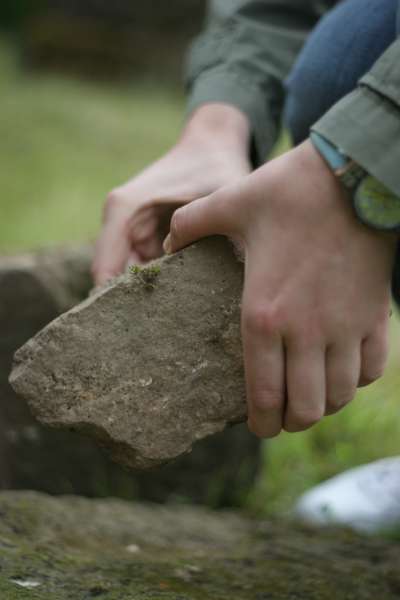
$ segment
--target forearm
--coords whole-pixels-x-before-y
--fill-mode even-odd
[[[217,149],[219,148],[248,158],[250,139],[250,124],[248,118],[243,112],[236,108],[227,104],[221,103],[209,103],[201,106],[194,111],[189,117],[180,138],[180,142],[186,143],[191,141],[196,144],[203,144]]]
[[[284,82],[307,36],[322,14],[313,0],[266,0],[262,3],[255,0],[230,1],[212,0],[210,4],[209,23],[206,31],[194,42],[189,56],[186,74],[186,82],[189,93],[188,114],[204,104],[219,102],[232,105],[246,115],[250,124],[253,163],[257,165],[263,162],[277,137],[284,98]],[[318,4],[326,10],[333,2],[326,1]]]

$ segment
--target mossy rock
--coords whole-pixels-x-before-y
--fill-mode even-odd
[[[109,600],[351,600],[393,600],[400,597],[400,555],[398,543],[379,539],[361,538],[344,531],[316,531],[295,526],[289,523],[252,520],[234,512],[215,512],[202,508],[134,504],[118,500],[91,500],[75,497],[52,497],[32,492],[3,492],[0,496],[0,598],[6,600],[26,599],[37,600],[84,600],[94,598]]]

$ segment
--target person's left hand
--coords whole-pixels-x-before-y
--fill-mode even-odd
[[[396,239],[393,235],[374,231],[359,223],[353,214],[349,196],[309,141],[270,162],[242,180],[177,210],[172,217],[170,231],[163,247],[170,254],[204,236],[223,234],[240,241],[245,253],[245,278],[242,309],[242,333],[250,430],[261,437],[274,437],[283,429],[292,432],[306,429],[326,415],[335,413],[354,398],[357,386],[372,382],[382,375],[387,355],[387,328],[390,311],[390,283]]]

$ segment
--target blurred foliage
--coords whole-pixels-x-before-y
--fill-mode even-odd
[[[18,71],[12,54],[4,44],[0,46],[0,92],[2,99],[2,110],[0,114],[0,134],[3,142],[0,148],[1,171],[0,222],[0,251],[8,252],[71,240],[85,240],[96,236],[104,197],[112,187],[125,180],[158,156],[173,142],[179,130],[183,111],[183,99],[175,90],[147,83],[130,87],[108,87],[52,77],[32,78]],[[392,354],[386,376],[379,382],[361,391],[353,404],[337,415],[328,418],[308,432],[297,434],[283,434],[266,445],[265,470],[251,500],[251,507],[262,512],[286,511],[299,493],[316,483],[349,467],[400,452],[400,384],[398,340],[400,331],[394,316],[392,322]]]
[[[173,78],[176,84],[180,81],[184,49],[201,26],[204,16],[205,0],[153,0],[149,2],[145,0],[113,0],[39,0],[43,3],[35,18],[28,19],[22,35],[23,57],[26,65],[33,69],[79,74],[89,79],[96,78],[106,80],[124,79],[151,74],[156,78],[163,77],[166,82]]]
[[[1,0],[0,7],[0,27],[4,29],[12,29],[20,27],[27,17],[37,12],[44,4],[44,0]]]

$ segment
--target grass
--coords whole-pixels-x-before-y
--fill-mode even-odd
[[[133,83],[125,87],[103,86],[55,77],[31,77],[19,70],[14,55],[4,42],[0,47],[0,92],[2,100],[0,115],[1,146],[0,201],[0,253],[13,252],[61,242],[93,239],[98,229],[102,205],[107,192],[115,185],[125,180],[161,154],[175,138],[181,124],[183,100],[178,92],[154,85]],[[267,445],[265,470],[252,499],[253,506],[262,511],[278,511],[287,509],[300,492],[321,480],[352,466],[386,456],[398,454],[400,450],[400,385],[398,340],[399,332],[397,321],[392,318],[392,352],[386,376],[378,383],[360,392],[353,404],[338,415],[327,419],[305,434],[284,434]]]
[[[94,237],[98,229],[102,206],[107,192],[155,159],[169,146],[179,128],[182,117],[182,100],[178,92],[149,84],[109,87],[55,77],[31,77],[18,70],[15,57],[4,43],[0,45],[0,92],[2,100],[0,115],[0,135],[1,189],[0,210],[3,217],[0,222],[0,252],[7,252],[65,241],[86,240]]]

